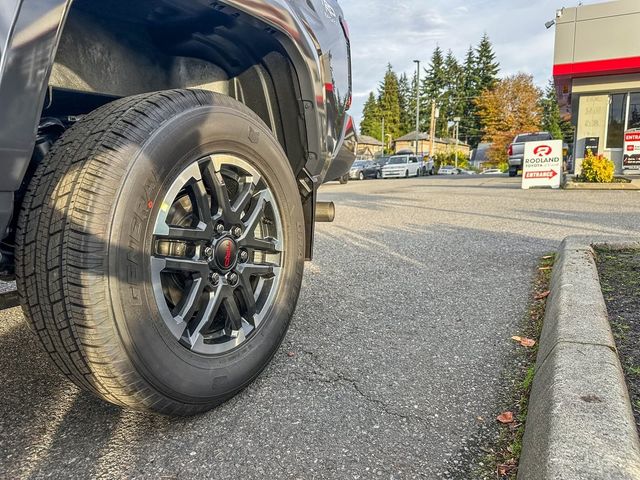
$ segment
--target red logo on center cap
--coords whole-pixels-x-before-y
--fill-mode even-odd
[[[537,156],[546,156],[551,154],[553,150],[551,149],[553,148],[547,145],[540,145],[534,149],[534,154]]]
[[[232,242],[228,240],[226,243],[225,257],[224,260],[224,268],[229,268],[232,262]]]

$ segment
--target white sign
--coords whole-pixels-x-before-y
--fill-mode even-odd
[[[625,132],[624,143],[623,165],[623,169],[626,170],[634,171],[634,173],[640,173],[640,129],[633,129]]]
[[[549,140],[551,141],[533,142],[529,142],[525,143],[523,166],[523,172],[522,189],[528,189],[534,187],[560,188],[563,168],[563,145],[562,140]]]

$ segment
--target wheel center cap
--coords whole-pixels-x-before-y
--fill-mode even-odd
[[[236,265],[238,249],[236,242],[231,237],[225,237],[218,242],[215,247],[214,254],[215,263],[220,270],[225,271],[229,271]]]

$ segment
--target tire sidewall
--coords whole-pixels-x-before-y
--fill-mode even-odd
[[[133,162],[115,204],[112,225],[109,237],[109,286],[114,318],[125,349],[137,372],[158,391],[179,403],[208,404],[228,398],[250,383],[262,370],[276,351],[286,332],[298,298],[304,265],[304,226],[302,212],[294,177],[283,151],[266,126],[252,115],[233,107],[206,106],[193,108],[167,121],[146,141]],[[281,276],[275,300],[258,330],[240,347],[221,355],[207,356],[194,353],[179,344],[166,326],[157,306],[151,285],[150,262],[153,229],[158,211],[168,189],[180,172],[192,162],[208,154],[231,152],[242,157],[260,171],[268,181],[281,215],[285,250],[283,254]]]

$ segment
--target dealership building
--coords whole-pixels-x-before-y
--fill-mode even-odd
[[[633,129],[640,129],[640,0],[619,0],[611,2],[562,9],[556,13],[556,40],[554,64],[554,77],[558,92],[558,98],[563,116],[571,119],[576,128],[574,155],[575,172],[580,173],[580,166],[588,147],[614,161],[618,173],[631,173],[636,169],[640,174],[640,142],[633,143],[633,139],[640,139],[640,130],[634,135]]]

